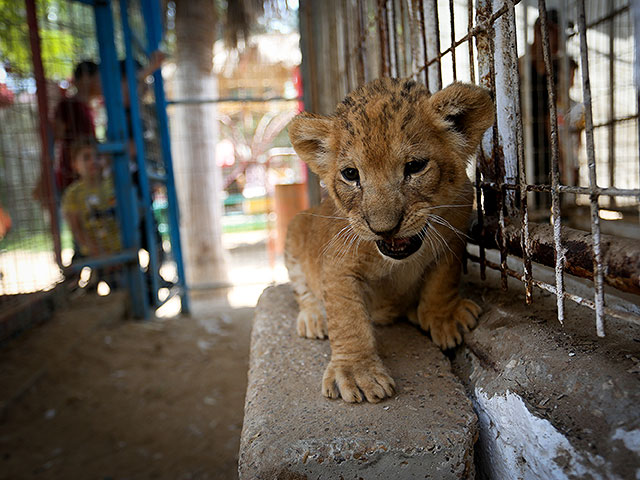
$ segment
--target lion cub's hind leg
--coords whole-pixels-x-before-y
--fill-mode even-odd
[[[300,310],[297,319],[297,331],[299,336],[308,338],[323,339],[328,337],[328,331],[325,310],[321,302],[313,293],[308,286],[304,274],[298,261],[294,257],[289,257],[287,263],[290,278]]]

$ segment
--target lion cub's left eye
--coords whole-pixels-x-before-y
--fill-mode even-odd
[[[424,170],[427,164],[427,159],[417,159],[409,162],[405,164],[404,169],[404,173],[405,177],[416,174]]]

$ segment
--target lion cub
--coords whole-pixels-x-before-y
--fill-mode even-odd
[[[458,326],[467,331],[475,325],[481,308],[472,301],[460,297],[458,292],[464,237],[472,207],[473,189],[466,173],[467,160],[475,153],[484,132],[494,123],[494,106],[486,89],[457,82],[433,95],[414,81],[383,78],[362,86],[347,96],[331,117],[301,113],[290,124],[289,133],[294,149],[326,185],[329,195],[320,205],[296,216],[289,226],[286,245],[286,263],[300,309],[296,329],[303,338],[330,338],[332,356],[323,376],[322,393],[329,398],[342,397],[346,402],[378,401],[392,395],[395,385],[376,352],[372,323],[388,323],[403,315],[429,332],[433,341],[443,349],[453,347],[463,341]]]

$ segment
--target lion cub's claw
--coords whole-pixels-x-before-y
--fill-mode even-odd
[[[359,403],[365,399],[373,404],[393,395],[396,383],[389,375],[379,359],[374,359],[349,364],[331,361],[325,370],[322,383],[322,391],[324,396],[334,399],[340,396],[348,403]]]
[[[421,325],[424,329],[429,331],[433,342],[443,350],[453,348],[462,342],[462,335],[458,327],[460,326],[466,333],[476,326],[478,318],[482,310],[476,303],[468,299],[458,299],[448,315],[444,318],[439,315],[429,316],[428,320]]]
[[[297,331],[299,336],[314,339],[325,339],[328,335],[327,323],[324,313],[319,309],[311,308],[300,309],[297,319]]]

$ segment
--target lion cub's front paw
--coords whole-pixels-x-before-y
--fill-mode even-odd
[[[453,302],[449,308],[443,308],[439,310],[431,310],[420,317],[420,325],[425,331],[429,331],[433,342],[443,350],[454,347],[462,342],[462,335],[458,327],[460,325],[465,332],[467,332],[477,325],[477,320],[482,310],[473,300],[458,298]]]
[[[327,323],[325,315],[321,308],[315,307],[308,307],[300,309],[297,319],[297,332],[300,337],[323,339],[327,337],[328,335]]]
[[[376,403],[385,398],[394,395],[395,381],[390,377],[380,359],[376,358],[362,360],[354,362],[338,361],[331,360],[324,373],[322,384],[323,395],[329,398],[336,398],[340,396],[348,403],[361,402],[365,399],[372,403]]]

